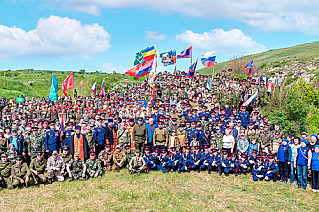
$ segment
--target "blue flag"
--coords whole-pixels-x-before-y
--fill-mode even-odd
[[[199,61],[197,61],[189,67],[189,71],[187,75],[184,77],[187,78],[193,77],[195,72],[197,63]]]
[[[58,86],[57,80],[55,75],[54,73],[52,81],[51,86],[49,97],[50,100],[54,102],[57,102],[58,98],[58,94],[57,93],[59,89]]]

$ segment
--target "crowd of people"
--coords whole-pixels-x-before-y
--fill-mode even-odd
[[[127,169],[132,175],[151,171],[174,172],[207,171],[208,175],[214,172],[227,175],[251,174],[253,180],[278,181],[292,185],[297,184],[299,188],[306,189],[310,178],[314,192],[319,192],[319,148],[318,135],[308,135],[305,131],[299,135],[284,135],[278,124],[272,124],[260,109],[270,97],[274,89],[280,89],[284,84],[285,79],[281,73],[273,73],[269,80],[265,73],[244,79],[235,78],[230,69],[212,77],[197,74],[192,78],[185,78],[186,73],[179,71],[173,74],[165,72],[157,75],[155,81],[155,89],[151,88],[146,81],[139,83],[125,86],[117,90],[110,90],[104,95],[78,96],[73,101],[70,97],[60,98],[55,103],[46,98],[24,98],[24,103],[16,102],[14,98],[9,99],[1,98],[0,103],[1,114],[0,147],[1,160],[0,165],[0,188],[9,188],[37,186],[55,181],[74,180],[85,180],[98,177],[111,170],[119,171]],[[257,99],[247,103],[251,98],[258,91]]]

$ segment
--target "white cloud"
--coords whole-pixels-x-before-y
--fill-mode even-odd
[[[103,63],[103,64],[99,66],[98,70],[103,72],[106,73],[113,73],[114,71],[118,73],[123,73],[127,71],[129,69],[127,69],[121,65],[117,66],[111,63]]]
[[[48,18],[42,18],[38,20],[36,28],[32,30],[28,31],[15,27],[16,26],[11,27],[0,25],[0,58],[10,58],[18,56],[40,55],[43,56],[71,58],[77,57],[88,58],[95,54],[103,52],[111,48],[110,41],[110,35],[103,27],[97,24],[84,25],[79,21],[65,17],[51,16]]]
[[[244,1],[232,0],[153,0],[153,1],[147,0],[54,0],[63,4],[64,8],[88,13],[94,15],[100,15],[100,8],[139,8],[148,9],[156,12],[173,13],[179,13],[207,19],[211,19],[238,20],[261,30],[274,31],[298,31],[311,34],[319,34],[319,15],[318,11],[319,5],[319,0],[267,0],[246,0]]]
[[[165,40],[168,37],[164,34],[160,34],[156,31],[145,31],[145,38],[150,40],[157,41]]]
[[[243,54],[248,54],[260,52],[267,50],[265,46],[256,42],[250,37],[244,34],[241,30],[237,29],[233,29],[228,31],[224,31],[223,29],[214,29],[208,32],[198,33],[190,31],[192,30],[187,30],[181,34],[177,35],[176,38],[178,40],[189,44],[194,47],[199,48],[203,50],[215,50],[219,52],[229,54],[235,52],[239,52]]]

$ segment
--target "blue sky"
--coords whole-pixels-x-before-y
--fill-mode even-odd
[[[148,46],[156,45],[159,53],[175,49],[177,53],[193,45],[193,61],[200,58],[201,54],[215,50],[217,54],[217,62],[225,61],[237,55],[244,55],[316,41],[319,33],[319,18],[317,12],[319,8],[319,2],[310,0],[301,2],[296,0],[267,1],[255,0],[247,0],[243,1],[229,0],[220,1],[212,0],[163,0],[159,1],[139,0],[38,0],[5,0],[0,2],[0,70],[33,68],[40,69],[77,71],[83,69],[90,71],[99,70],[105,72],[117,71],[122,73],[133,67],[135,53]],[[185,71],[190,65],[190,59],[182,59],[177,61],[177,68]],[[159,63],[158,70],[173,70],[174,66],[164,67]],[[198,68],[202,68],[200,62]]]

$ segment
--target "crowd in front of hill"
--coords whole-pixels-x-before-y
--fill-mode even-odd
[[[111,170],[120,171],[128,169],[131,174],[139,174],[154,171],[186,173],[191,171],[223,174],[227,175],[232,174],[236,176],[242,174],[252,175],[254,181],[264,180],[295,184],[300,188],[306,189],[309,181],[314,192],[319,192],[319,148],[318,135],[302,132],[300,136],[294,134],[284,135],[279,124],[274,124],[260,111],[266,100],[270,101],[273,91],[284,86],[285,79],[282,73],[272,74],[270,78],[264,73],[243,79],[235,78],[230,69],[214,76],[204,76],[197,73],[193,78],[185,78],[186,73],[179,71],[173,74],[159,73],[155,79],[155,89],[151,88],[146,81],[131,86],[127,85],[119,90],[109,90],[105,95],[77,96],[73,101],[69,98],[61,98],[55,103],[46,98],[24,98],[24,103],[16,102],[14,97],[10,99],[0,98],[1,117],[0,140],[0,188],[10,188],[36,186],[56,181],[73,180],[86,180],[90,178],[99,177]],[[256,93],[254,101],[249,102]]]

